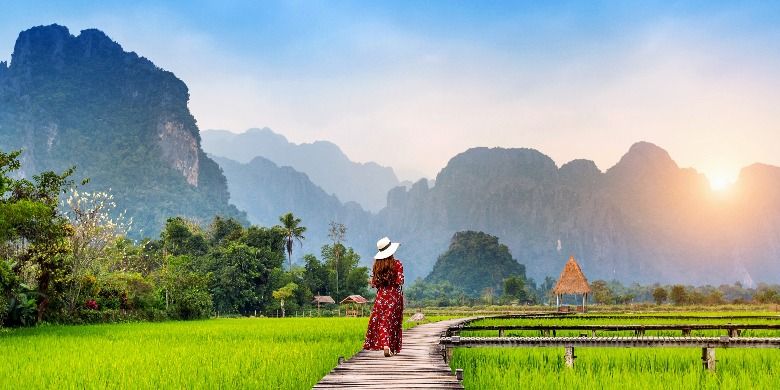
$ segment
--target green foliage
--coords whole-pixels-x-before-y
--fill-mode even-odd
[[[675,305],[681,305],[689,303],[689,295],[687,291],[684,286],[680,285],[675,285],[671,287],[670,298]]]
[[[239,313],[247,315],[255,310],[263,310],[265,305],[263,298],[267,293],[270,271],[276,265],[272,254],[265,248],[260,249],[236,242],[230,242],[227,247],[218,247],[211,251],[207,258],[207,268],[211,274],[210,291],[212,292],[216,311],[223,313]]]
[[[303,221],[299,218],[297,218],[291,213],[286,213],[279,218],[283,230],[285,235],[285,248],[287,252],[290,264],[290,269],[292,269],[292,255],[294,243],[296,240],[300,244],[302,244],[302,240],[306,238],[302,234],[306,232],[306,227],[299,225]]]
[[[602,280],[597,280],[590,283],[592,297],[595,303],[603,305],[614,304],[616,299],[614,292],[611,290],[606,281]]]
[[[367,322],[366,318],[247,318],[184,322],[132,323],[80,326],[49,326],[0,332],[0,376],[5,389],[77,389],[110,388],[190,389],[203,388],[226,389],[311,389],[319,380],[336,366],[338,356],[350,357],[361,350]],[[95,323],[111,319],[97,318]]]
[[[662,287],[658,287],[653,290],[652,296],[653,295],[654,302],[658,305],[660,305],[666,302],[668,298],[668,293],[666,289]]]
[[[503,287],[503,282],[507,277],[514,276],[525,278],[525,267],[513,259],[506,245],[500,244],[498,238],[482,232],[465,231],[456,233],[453,237],[448,250],[439,257],[431,273],[425,280],[432,283],[447,281],[462,288],[469,295],[473,297],[479,296],[486,288],[491,288],[496,292],[500,292]]]
[[[503,292],[503,300],[508,301],[515,301],[525,303],[529,298],[529,294],[526,288],[526,284],[524,279],[518,276],[511,276],[508,278],[504,279]]]
[[[404,289],[404,294],[410,307],[415,307],[436,306],[443,307],[469,304],[473,302],[472,298],[468,297],[462,290],[448,281],[444,281],[439,283],[428,283],[421,279],[417,279],[414,283]]]

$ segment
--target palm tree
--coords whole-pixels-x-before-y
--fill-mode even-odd
[[[285,246],[288,256],[290,266],[290,270],[292,270],[292,262],[291,258],[292,254],[294,241],[297,240],[301,246],[302,242],[305,238],[303,235],[307,228],[303,226],[299,226],[301,219],[296,217],[291,213],[286,213],[280,217],[280,221],[285,234]]]

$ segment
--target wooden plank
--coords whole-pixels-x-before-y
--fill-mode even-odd
[[[445,364],[439,347],[439,340],[442,334],[447,335],[452,334],[452,328],[471,319],[458,319],[420,325],[403,333],[403,347],[400,354],[388,358],[384,357],[382,351],[362,351],[336,367],[316,385],[314,389],[392,389],[396,388],[455,389],[463,389],[462,385],[453,374],[449,366]]]

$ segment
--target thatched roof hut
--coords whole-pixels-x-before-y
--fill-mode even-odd
[[[350,295],[344,299],[340,302],[341,304],[350,303],[360,304],[364,304],[368,302],[368,300],[360,295]]]
[[[558,282],[552,291],[557,295],[570,294],[589,294],[591,291],[586,278],[573,256],[571,256],[560,275]]]
[[[587,296],[591,291],[587,279],[579,266],[572,255],[571,256],[560,275],[558,282],[553,289],[553,292],[556,296],[556,302],[558,307],[560,307],[560,296],[566,294],[573,295],[582,294],[583,303],[581,308],[584,312]]]
[[[313,303],[322,304],[335,304],[335,300],[330,296],[322,296],[316,295],[318,296],[314,296],[314,298]]]
[[[347,304],[347,307],[345,311],[345,315],[349,317],[357,317],[357,305],[361,306],[360,307],[360,316],[363,316],[363,309],[368,300],[360,295],[350,295],[341,301],[340,304]]]

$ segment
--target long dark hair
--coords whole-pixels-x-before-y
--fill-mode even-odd
[[[387,287],[395,284],[397,273],[395,267],[395,258],[391,255],[390,257],[383,259],[376,259],[373,268],[373,283],[375,287]]]

